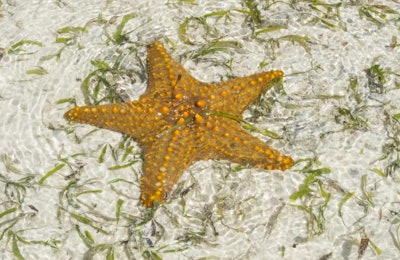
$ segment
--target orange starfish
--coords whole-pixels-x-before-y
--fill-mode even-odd
[[[147,91],[136,101],[95,106],[76,107],[65,113],[64,117],[68,120],[84,123],[130,135],[136,140],[143,150],[144,155],[143,174],[141,181],[141,203],[148,208],[154,204],[161,204],[180,177],[185,169],[195,161],[211,159],[223,159],[238,163],[247,163],[253,166],[270,170],[274,169],[285,170],[293,165],[293,159],[269,147],[263,142],[244,130],[238,121],[242,116],[243,111],[258,99],[261,94],[269,88],[271,82],[282,78],[284,72],[278,71],[264,72],[215,84],[210,84],[201,82],[192,77],[182,66],[168,55],[162,43],[155,42],[148,46],[148,73],[149,81]]]

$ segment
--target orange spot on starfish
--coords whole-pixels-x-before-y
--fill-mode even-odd
[[[183,173],[184,169],[196,161],[210,158],[229,160],[236,163],[244,163],[268,170],[286,170],[293,165],[293,159],[266,145],[266,144],[243,129],[238,121],[231,118],[241,119],[243,111],[271,86],[272,81],[279,80],[283,77],[283,71],[273,71],[257,73],[246,77],[238,78],[215,84],[210,84],[201,82],[192,77],[182,66],[168,55],[162,43],[154,42],[148,46],[148,71],[149,83],[147,91],[137,101],[96,106],[87,106],[74,108],[65,113],[64,117],[68,120],[75,121],[127,134],[133,137],[143,149],[144,158],[143,169],[143,175],[140,186],[142,190],[141,201],[144,206],[149,207],[156,204],[161,204]]]

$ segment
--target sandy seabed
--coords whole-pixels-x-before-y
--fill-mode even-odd
[[[22,1],[2,0],[0,4],[0,253],[0,259],[223,259],[395,259],[400,255],[400,39],[400,5],[399,1],[238,1],[165,1],[159,0],[105,1]],[[85,125],[71,124],[63,119],[63,113],[74,106],[90,101],[84,87],[85,79],[95,71],[100,74],[88,81],[92,95],[100,76],[105,78],[117,96],[127,100],[137,99],[146,87],[146,44],[161,39],[172,56],[201,81],[216,82],[269,69],[282,69],[285,73],[282,89],[276,88],[266,93],[257,104],[245,112],[245,119],[258,128],[274,131],[281,137],[276,139],[257,133],[253,133],[272,146],[292,156],[297,164],[287,172],[267,171],[222,161],[201,161],[188,168],[165,204],[153,212],[139,204],[141,166],[140,147],[132,140],[119,134]],[[99,84],[98,97],[103,97],[111,89]],[[113,68],[104,72],[105,62]]]

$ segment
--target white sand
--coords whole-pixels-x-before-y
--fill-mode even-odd
[[[198,0],[193,4],[162,0],[102,1],[13,1],[2,1],[0,8],[0,47],[4,49],[0,64],[0,259],[80,259],[94,255],[94,260],[113,256],[117,259],[162,257],[170,259],[356,259],[361,238],[370,238],[370,243],[362,259],[396,259],[400,254],[400,158],[400,122],[393,118],[400,113],[400,46],[391,46],[392,37],[400,35],[399,14],[388,14],[381,27],[358,12],[372,7],[368,0],[353,6],[349,0],[340,7],[340,19],[322,5],[315,6],[332,17],[325,17],[306,2],[291,6],[281,2],[266,8],[266,1],[257,1],[262,23],[258,28],[280,25],[286,28],[253,36],[249,19],[236,9],[246,9],[239,0],[215,1]],[[297,165],[285,173],[250,168],[234,171],[235,165],[224,162],[200,162],[187,169],[170,200],[155,212],[152,221],[140,225],[150,211],[140,206],[138,179],[141,172],[140,149],[131,141],[124,142],[126,146],[134,146],[132,153],[123,161],[122,135],[104,129],[88,134],[96,128],[84,125],[69,125],[62,117],[63,113],[74,105],[68,103],[56,104],[60,99],[75,98],[79,106],[85,104],[80,82],[94,69],[90,61],[100,59],[112,63],[120,52],[128,53],[127,46],[138,47],[138,57],[145,63],[145,45],[160,38],[168,49],[194,76],[203,81],[214,82],[233,76],[244,76],[263,69],[280,69],[285,72],[284,89],[287,94],[272,90],[265,96],[272,108],[271,113],[261,107],[251,109],[245,113],[247,119],[260,128],[276,131],[283,139],[275,140],[259,135],[263,140],[299,160]],[[123,67],[135,72],[131,82],[126,74],[119,80],[118,91],[135,100],[147,85],[134,52],[123,63]],[[59,58],[43,60],[45,56],[57,53],[64,45],[56,42],[57,30],[69,26],[82,26],[99,17],[110,24],[93,24],[64,50]],[[209,16],[205,22],[214,30],[207,33],[197,20],[191,20],[188,36],[194,45],[185,44],[178,38],[178,27],[185,19],[231,9],[230,15],[219,20]],[[237,41],[244,46],[224,52],[211,53],[195,61],[186,53],[197,50],[216,39]],[[106,34],[113,35],[124,14],[130,13],[138,15],[127,23],[124,29],[131,43],[120,46],[107,42]],[[310,187],[311,193],[295,201],[288,198],[298,191],[310,172],[305,169],[308,162],[312,170],[327,168],[331,172],[317,177]],[[366,70],[377,64],[384,71],[385,82],[369,81]],[[385,5],[400,13],[400,3],[396,1],[375,1],[377,11],[382,11]],[[13,44],[23,40],[39,41],[43,45],[25,44],[18,53],[9,53]],[[39,185],[39,180],[49,171],[62,164],[66,165]],[[44,75],[32,75],[25,72],[42,66],[48,73]],[[133,166],[117,170],[108,168],[139,159]],[[307,36],[306,49],[292,39]],[[359,82],[354,93],[349,87],[351,77]],[[104,162],[99,162],[100,151],[107,146]],[[192,187],[182,200],[178,191]],[[377,174],[392,168],[391,175],[387,177]],[[122,203],[118,221],[116,220],[118,200]],[[335,29],[327,26],[320,18],[337,25]],[[307,212],[293,205],[307,206],[312,212]],[[169,45],[163,37],[168,37],[176,46]],[[75,173],[77,181],[65,178]],[[353,116],[338,111],[346,108]],[[260,62],[267,62],[265,68],[259,68]],[[233,59],[231,71],[226,65]],[[75,135],[82,141],[76,142]]]

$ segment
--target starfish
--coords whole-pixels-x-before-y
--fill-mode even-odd
[[[272,149],[263,142],[243,129],[240,124],[243,111],[257,100],[262,93],[268,89],[273,81],[280,80],[283,76],[283,72],[278,70],[258,73],[250,76],[238,78],[215,84],[201,82],[192,77],[183,66],[169,56],[161,42],[153,42],[147,48],[148,87],[145,93],[138,100],[122,103],[115,103],[103,105],[75,107],[64,114],[65,119],[108,129],[129,135],[136,140],[143,151],[143,175],[141,179],[141,201],[144,206],[148,207],[161,204],[183,173],[186,168],[196,161],[209,159],[226,160],[269,170],[275,169],[284,171],[293,165],[292,158]]]

